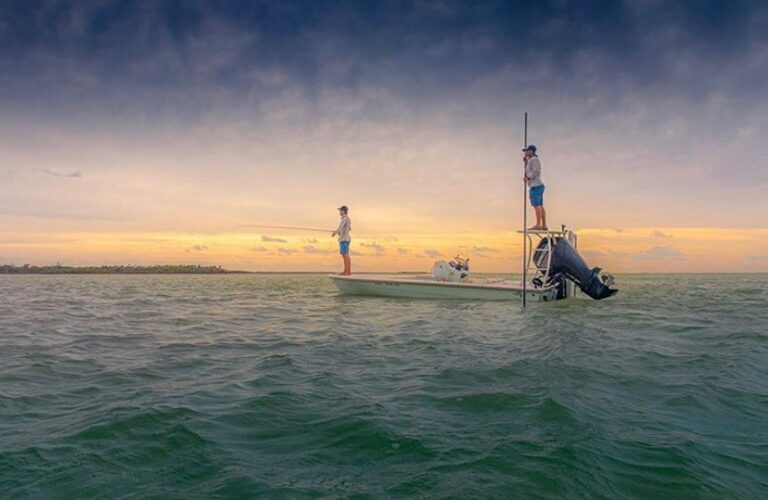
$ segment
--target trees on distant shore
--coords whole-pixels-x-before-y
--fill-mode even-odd
[[[243,271],[230,271],[218,266],[184,265],[162,265],[140,266],[127,265],[107,266],[65,266],[61,265],[45,266],[36,266],[25,264],[21,266],[11,265],[0,265],[0,274],[215,274],[238,273]]]

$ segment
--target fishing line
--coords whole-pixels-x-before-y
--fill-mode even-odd
[[[290,226],[266,225],[245,224],[237,226],[239,227],[265,228],[267,229],[279,229],[294,230],[307,231],[328,233],[332,233],[334,231],[331,229],[325,229],[313,228]]]

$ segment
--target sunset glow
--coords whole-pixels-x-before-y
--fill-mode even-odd
[[[338,266],[337,246],[331,236],[277,230],[273,231],[222,233],[90,233],[69,232],[40,235],[27,233],[6,234],[0,245],[8,263],[65,263],[69,265],[170,264],[195,263],[252,271],[334,271]],[[728,230],[713,228],[584,228],[579,231],[579,247],[589,261],[617,272],[745,272],[759,270],[768,271],[768,230]],[[518,272],[521,255],[521,235],[504,231],[497,233],[417,234],[407,233],[398,236],[383,233],[355,238],[353,254],[358,271],[428,271],[435,260],[461,255],[470,257],[475,272]]]
[[[521,155],[523,111],[531,113],[529,141],[540,146],[551,226],[566,224],[579,232],[580,246],[591,263],[618,272],[687,272],[768,271],[768,154],[764,139],[768,129],[765,73],[768,51],[759,23],[730,12],[718,17],[732,35],[722,39],[677,20],[696,14],[680,4],[672,15],[643,2],[619,3],[590,29],[567,20],[576,13],[534,13],[541,19],[533,33],[519,37],[503,4],[461,13],[428,2],[404,13],[413,23],[400,23],[386,8],[369,15],[353,10],[344,16],[286,5],[280,13],[292,22],[276,25],[255,11],[241,12],[231,5],[188,4],[178,12],[167,3],[127,4],[110,8],[91,3],[31,9],[37,22],[16,9],[17,24],[0,24],[3,87],[0,121],[0,264],[104,264],[201,263],[246,270],[333,271],[340,265],[331,235],[340,203],[351,206],[353,255],[356,271],[427,271],[436,258],[467,254],[478,272],[517,271],[520,258],[523,196]],[[329,234],[256,229],[252,225],[327,227]],[[589,34],[595,30],[608,38],[596,43]]]

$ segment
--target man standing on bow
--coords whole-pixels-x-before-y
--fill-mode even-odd
[[[332,234],[332,236],[338,236],[340,253],[342,257],[344,265],[344,270],[338,275],[347,276],[351,274],[351,260],[349,254],[349,247],[351,239],[349,234],[351,230],[351,220],[348,215],[348,207],[344,205],[338,208],[340,216],[340,221],[338,227]]]
[[[547,230],[546,216],[546,212],[543,205],[543,196],[545,188],[544,184],[541,179],[541,164],[537,154],[537,147],[534,145],[529,145],[523,150],[524,154],[523,160],[525,165],[525,175],[524,180],[528,183],[530,202],[534,209],[536,217],[536,225],[529,230]]]

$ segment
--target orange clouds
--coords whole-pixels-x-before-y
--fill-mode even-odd
[[[329,272],[336,270],[339,264],[336,241],[330,237],[317,237],[288,231],[273,234],[235,233],[55,233],[42,235],[34,233],[4,234],[0,240],[0,263],[52,264],[58,261],[71,265],[104,264],[170,264],[187,263],[221,265],[227,268],[255,271],[306,271]],[[579,247],[590,265],[603,267],[613,272],[735,272],[768,271],[768,229],[662,228],[585,228],[578,231]],[[515,272],[520,268],[521,236],[511,231],[498,233],[478,233],[380,234],[369,237],[353,237],[352,247],[356,271],[427,271],[435,259],[452,257],[458,254],[470,257],[474,272]]]

